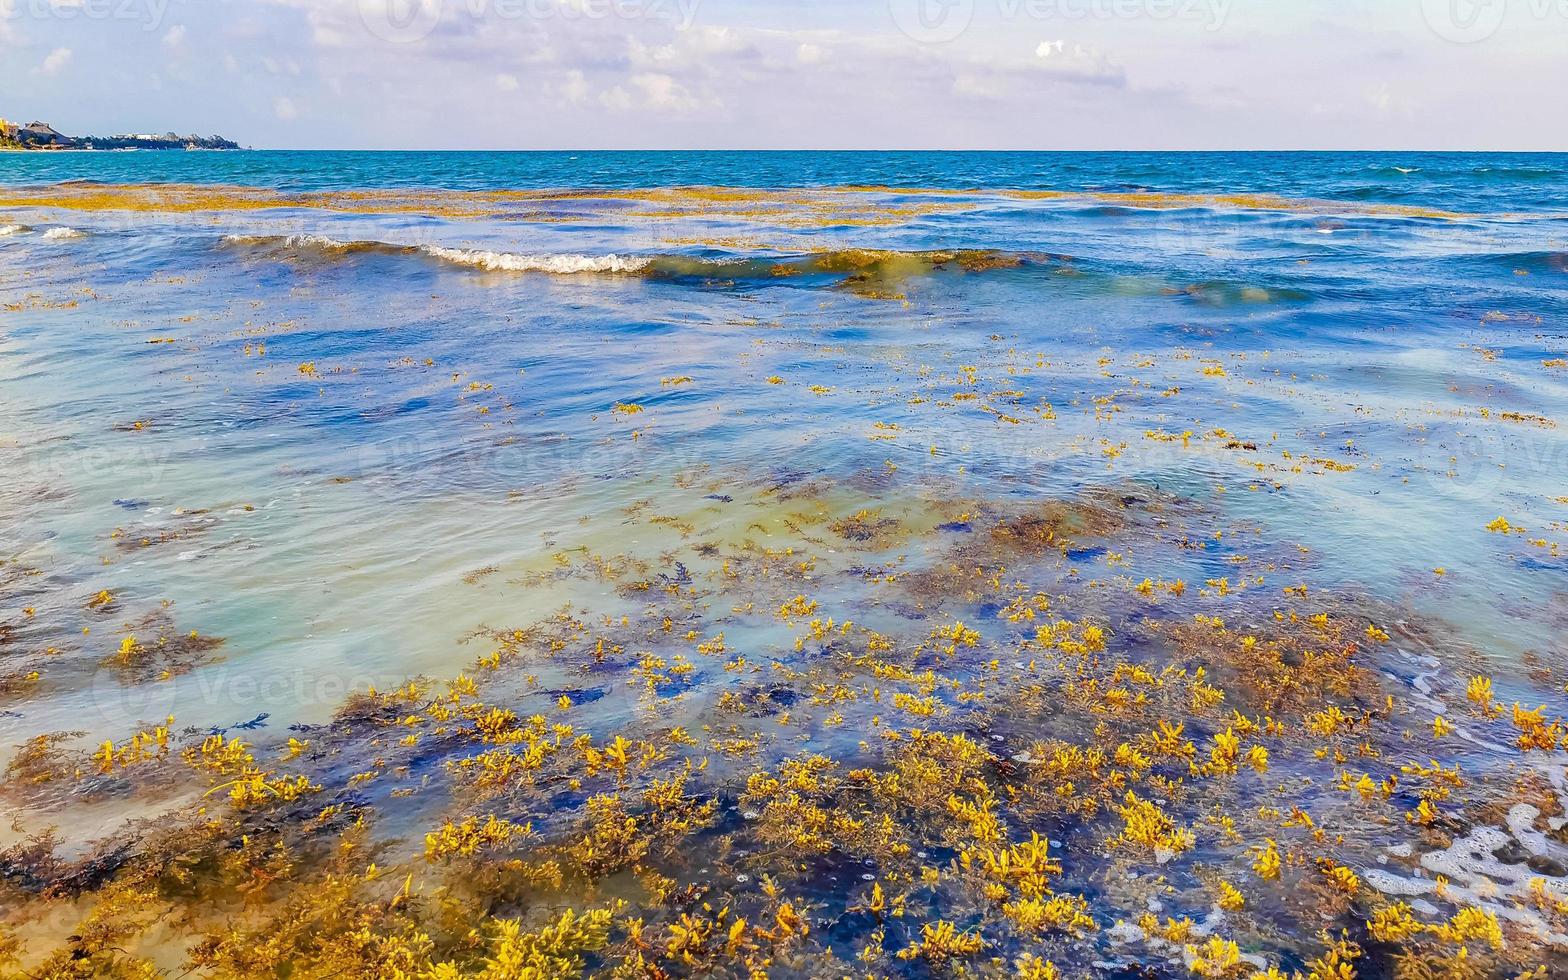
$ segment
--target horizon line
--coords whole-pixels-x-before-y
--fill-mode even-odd
[[[1568,149],[1426,148],[1396,147],[1305,147],[1283,148],[1258,147],[1170,148],[1028,148],[966,147],[962,148],[818,147],[548,147],[345,147],[315,146],[305,147],[243,146],[238,150],[186,150],[182,152],[236,153],[240,152],[421,153],[788,153],[1017,154],[1142,154],[1151,153],[1174,154],[1350,154],[1395,153],[1461,155],[1499,154],[1538,155],[1568,155]],[[177,150],[130,148],[107,150],[70,147],[54,149],[8,148],[0,151],[42,156],[81,153],[171,153]]]

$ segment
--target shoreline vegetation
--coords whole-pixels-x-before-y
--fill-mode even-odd
[[[59,132],[46,122],[36,121],[23,125],[0,118],[0,150],[24,151],[99,150],[132,150],[137,149],[160,150],[240,150],[240,145],[219,135],[205,137],[194,135],[182,136],[171,132],[160,135],[150,134],[124,134],[105,137],[93,136],[71,137]]]

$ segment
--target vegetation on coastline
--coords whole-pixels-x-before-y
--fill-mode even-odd
[[[60,133],[46,122],[36,121],[23,125],[0,118],[0,149],[23,150],[65,150],[186,149],[239,150],[239,144],[216,135],[205,137],[194,135],[182,136],[171,132],[164,134],[126,134],[103,137],[94,136],[72,137]]]

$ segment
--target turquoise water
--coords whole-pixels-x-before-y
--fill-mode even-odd
[[[355,683],[385,682],[447,662],[462,634],[495,613],[460,586],[463,572],[536,550],[589,501],[620,504],[632,479],[699,465],[738,476],[766,466],[846,475],[893,457],[910,479],[953,478],[974,492],[1049,493],[1120,481],[1151,481],[1211,499],[1282,541],[1312,534],[1324,567],[1391,602],[1420,602],[1438,565],[1470,584],[1441,593],[1480,616],[1561,588],[1557,561],[1515,554],[1479,527],[1502,513],[1537,528],[1568,515],[1549,499],[1563,470],[1560,429],[1477,417],[1483,409],[1559,418],[1568,372],[1541,364],[1568,351],[1552,330],[1567,308],[1563,157],[1418,155],[478,154],[247,153],[6,155],[0,177],[13,186],[72,180],[321,188],[618,188],[700,183],[769,188],[838,184],[1255,193],[1347,202],[1300,213],[1218,205],[1149,209],[1113,200],[1007,200],[983,191],[933,198],[876,191],[819,216],[718,206],[640,216],[591,194],[464,218],[293,209],[179,214],[10,209],[2,223],[32,227],[3,240],[5,365],[11,426],[8,547],[86,596],[105,588],[173,602],[179,625],[230,638],[221,663],[176,681],[154,701],[216,725],[265,710],[280,719],[309,718]],[[829,271],[782,278],[720,262],[842,249],[988,249],[1030,257],[1016,269],[926,272],[898,284],[907,301],[864,299]],[[1257,493],[1217,485],[1258,478],[1223,452],[1174,452],[1145,432],[1218,429],[1288,451],[1341,460],[1358,468]],[[1006,425],[982,411],[937,411],[905,400],[971,363],[1021,409],[1055,406],[1052,424]],[[654,276],[486,271],[494,261],[689,256],[715,265]],[[114,529],[177,534],[178,540],[101,562]],[[609,409],[619,401],[646,405],[650,437],[633,441]],[[342,251],[329,243],[368,242],[465,250],[458,262],[411,250]],[[1529,624],[1491,635],[1470,619],[1482,646],[1516,653]],[[1462,212],[1442,219],[1356,209],[1369,201]],[[57,704],[32,711],[76,717],[80,696],[64,679]],[[876,421],[903,426],[897,441],[867,441]],[[1052,366],[1025,378],[1006,373],[1043,358]],[[279,692],[247,696],[258,670]],[[1096,420],[1092,400],[1110,395],[1116,412]],[[880,207],[895,213],[860,225],[854,215]],[[49,240],[58,225],[85,237]],[[311,689],[326,670],[342,681]]]
[[[0,159],[0,181],[13,184],[65,181],[231,183],[306,190],[371,187],[434,187],[454,189],[570,187],[633,188],[703,184],[751,187],[799,187],[856,184],[952,188],[995,187],[1064,190],[1160,190],[1221,193],[1272,192],[1297,197],[1428,205],[1458,210],[1561,212],[1568,203],[1568,154],[1343,153],[967,152],[667,151],[496,152],[252,151],[238,154],[204,153],[168,154],[153,160],[133,153],[10,154]]]
[[[1413,154],[428,154],[3,154],[0,167],[0,369],[5,407],[0,476],[7,702],[0,704],[0,742],[68,729],[95,743],[169,714],[197,730],[272,732],[327,722],[350,692],[468,671],[504,633],[567,610],[589,624],[652,609],[637,589],[690,588],[672,634],[726,635],[727,655],[796,666],[800,624],[773,612],[796,593],[890,636],[960,618],[991,639],[1008,629],[994,594],[883,584],[941,566],[988,522],[1047,500],[1160,502],[1158,511],[1039,572],[1036,555],[1010,554],[988,573],[1093,596],[1113,635],[1131,637],[1159,614],[1137,605],[1136,583],[1184,580],[1190,592],[1168,615],[1266,616],[1291,586],[1391,629],[1402,652],[1375,669],[1408,681],[1426,656],[1495,676],[1500,697],[1567,710],[1562,642],[1568,521],[1568,156]],[[635,678],[560,659],[530,667],[532,690],[587,696],[605,730],[641,718]],[[698,727],[735,680],[714,661],[662,713]],[[727,575],[774,546],[802,571],[733,585]],[[797,744],[854,744],[870,716]],[[115,815],[83,807],[73,833],[113,826]],[[124,640],[157,650],[114,662]],[[752,191],[656,191],[702,185]]]
[[[918,187],[1256,193],[1341,202],[1297,212],[1219,205],[1142,208],[1137,201],[861,194],[829,213],[700,206],[641,215],[592,193],[471,218],[290,209],[180,213],[7,208],[2,223],[30,227],[0,241],[7,382],[8,552],[45,568],[74,600],[106,588],[173,605],[179,625],[230,638],[221,661],[152,698],[217,725],[263,710],[280,719],[310,718],[342,690],[312,691],[321,670],[360,684],[439,666],[493,610],[462,595],[461,573],[538,549],[588,502],[621,503],[621,484],[699,464],[739,477],[763,466],[847,474],[894,457],[910,479],[949,478],[976,492],[1048,493],[1119,481],[1151,481],[1213,500],[1282,541],[1311,535],[1329,572],[1394,603],[1423,601],[1431,568],[1446,565],[1466,587],[1444,588],[1441,602],[1467,604],[1477,644],[1501,652],[1548,639],[1523,622],[1492,634],[1482,624],[1516,601],[1544,602],[1562,586],[1557,560],[1519,554],[1479,528],[1502,513],[1533,529],[1561,521],[1562,430],[1477,416],[1483,410],[1559,418],[1568,372],[1541,363],[1565,355],[1565,156],[1230,154],[268,154],[10,154],[0,159],[0,181],[23,186],[66,180],[287,188],[628,188],[703,183],[764,188],[854,184]],[[843,249],[987,249],[1029,257],[1017,268],[922,273],[896,285],[906,301],[865,299],[830,271],[783,278],[721,262]],[[1258,478],[1230,454],[1175,452],[1145,432],[1218,429],[1294,453],[1339,459],[1358,468],[1257,493],[1217,485]],[[982,411],[938,411],[906,400],[970,363],[1020,409],[1055,406],[1052,424],[1006,425]],[[685,255],[714,265],[653,276],[490,271],[464,263]],[[114,529],[175,534],[179,540],[102,561]],[[76,676],[35,712],[53,722],[82,712]],[[646,405],[650,437],[633,441],[609,409],[619,401]],[[225,693],[257,673],[288,689],[267,697]],[[1359,208],[1382,203],[1459,212],[1439,219]],[[44,637],[94,655],[73,621]],[[417,250],[342,251],[329,242],[390,242]],[[866,440],[876,421],[903,426],[896,442]],[[1052,366],[1024,378],[1007,372],[1043,358]],[[1116,412],[1096,420],[1092,400],[1110,395]],[[1102,445],[1125,443],[1126,456],[1106,459]],[[464,249],[454,262],[420,248]],[[85,233],[50,240],[51,226]],[[855,216],[890,207],[870,225]]]

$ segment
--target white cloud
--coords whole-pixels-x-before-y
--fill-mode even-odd
[[[727,27],[701,27],[679,33],[686,46],[706,54],[738,53],[749,50],[752,46],[742,35],[738,29]]]
[[[58,47],[51,51],[44,59],[39,70],[46,75],[56,74],[68,65],[72,58],[72,49],[64,47]]]
[[[1365,92],[1365,100],[1367,105],[1381,116],[1411,115],[1414,111],[1413,105],[1398,89],[1391,87],[1389,83],[1384,82]]]
[[[684,111],[697,108],[700,104],[685,87],[669,75],[657,73],[643,73],[632,77],[630,81],[642,91],[645,102],[649,107],[679,111]]]
[[[680,54],[675,45],[649,46],[636,36],[627,36],[628,59],[632,65],[642,67],[673,67],[680,59]]]
[[[951,44],[920,44],[894,29],[880,0],[875,18],[854,4],[773,5],[727,0],[534,0],[224,0],[224,18],[194,18],[149,34],[144,20],[84,22],[81,0],[0,0],[0,14],[54,1],[77,16],[0,19],[0,49],[11,54],[11,86],[57,44],[69,46],[52,69],[83,98],[110,89],[171,126],[190,111],[232,118],[233,136],[279,143],[325,139],[366,146],[437,145],[460,130],[491,146],[701,145],[816,146],[876,145],[1165,147],[1407,145],[1548,149],[1561,141],[1563,111],[1517,92],[1550,92],[1568,85],[1568,18],[1531,18],[1520,0],[1501,32],[1481,44],[1457,45],[1433,36],[1414,0],[1402,0],[1377,14],[1328,0],[1299,5],[1229,4],[1229,17],[1084,17],[1071,22],[1027,13],[1050,5],[976,3],[971,29]],[[382,37],[360,14],[390,5],[442,13],[413,21],[418,37]],[[223,85],[179,80],[157,56],[178,46],[193,68],[201,56]],[[498,115],[490,103],[499,92],[529,94],[529,112]],[[1228,0],[1175,6],[1202,12]],[[1444,113],[1468,120],[1465,128],[1443,124]],[[163,7],[170,0],[142,0],[140,8]],[[294,98],[280,113],[279,90]],[[126,65],[159,70],[128,75]],[[688,12],[698,20],[678,30]]]
[[[290,121],[296,119],[299,114],[295,103],[289,97],[277,97],[273,104],[274,114],[277,119],[284,121]]]
[[[633,106],[633,100],[629,93],[621,86],[617,85],[601,93],[599,100],[600,104],[613,111],[627,111]]]
[[[618,84],[601,93],[599,103],[613,111],[622,112],[634,109],[653,110],[676,114],[688,112],[704,106],[704,100],[694,96],[686,86],[669,74],[657,72],[644,72],[634,74],[625,80],[627,84]],[[579,77],[568,82],[583,81],[583,87],[571,86],[586,97],[586,79]]]
[[[1006,83],[999,79],[985,77],[969,73],[963,73],[954,77],[952,92],[960,97],[991,100],[1003,98],[1007,91]]]
[[[590,93],[590,89],[584,73],[576,68],[568,71],[559,87],[560,96],[563,101],[569,104],[579,105],[587,101]]]

